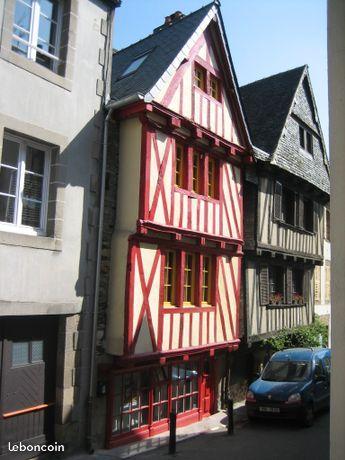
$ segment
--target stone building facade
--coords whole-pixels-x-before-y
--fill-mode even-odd
[[[90,386],[97,249],[104,119],[103,108],[109,94],[110,67],[112,56],[112,36],[114,13],[118,1],[85,0],[39,1],[6,0],[0,4],[0,22],[2,26],[0,42],[0,77],[2,84],[0,92],[0,255],[1,263],[0,302],[1,409],[3,414],[0,430],[0,454],[6,456],[9,442],[18,442],[42,444],[53,441],[64,443],[66,451],[85,445],[85,437],[92,438],[87,423],[89,406],[93,396]]]

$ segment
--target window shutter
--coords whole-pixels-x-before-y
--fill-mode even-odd
[[[260,269],[260,303],[261,305],[265,305],[269,304],[269,271],[268,266],[261,266]]]
[[[315,303],[319,303],[321,302],[320,287],[321,287],[320,284],[320,266],[315,266],[314,273],[314,295]]]
[[[309,270],[305,270],[303,276],[303,295],[304,303],[308,304],[307,303],[309,302],[309,287],[310,289],[309,282]]]
[[[328,303],[330,302],[331,296],[331,278],[330,263],[328,262],[326,262],[325,267],[325,302]]]
[[[317,203],[313,201],[313,227],[312,231],[315,232],[317,232],[318,226],[318,205]]]
[[[282,219],[282,184],[276,180],[275,184],[274,197],[274,218],[280,220]]]
[[[304,204],[303,195],[300,194],[299,197],[299,220],[298,225],[300,228],[304,228]]]
[[[287,304],[291,304],[292,302],[292,270],[289,266],[286,271],[286,302]]]

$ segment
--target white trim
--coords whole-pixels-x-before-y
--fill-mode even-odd
[[[62,18],[62,5],[60,1],[58,4],[58,8],[56,20],[49,18],[41,12],[39,0],[33,0],[32,5],[29,5],[22,0],[16,0],[30,8],[31,8],[30,27],[28,31],[17,25],[14,20],[13,25],[17,29],[21,30],[29,35],[29,39],[25,40],[12,31],[12,42],[13,39],[26,45],[28,49],[27,54],[28,59],[37,62],[37,53],[41,54],[53,60],[52,65],[52,70],[56,72],[56,66],[60,59],[58,56],[59,53]],[[54,55],[38,47],[39,35],[39,29],[40,17],[41,15],[56,26],[56,31],[55,42],[53,46],[56,54]]]
[[[4,222],[0,222],[0,230],[33,235],[45,235],[46,233],[47,212],[48,206],[49,186],[49,182],[51,158],[51,148],[45,145],[10,134],[6,133],[4,135],[4,139],[19,143],[19,151],[17,175],[16,193],[15,196],[14,223]],[[22,216],[24,183],[25,179],[25,167],[27,147],[33,147],[43,151],[45,156],[44,161],[44,169],[43,174],[32,174],[43,178],[42,185],[42,199],[38,200],[32,199],[33,202],[41,203],[40,218],[40,227],[38,228],[20,224]]]

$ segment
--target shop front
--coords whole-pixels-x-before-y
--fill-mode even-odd
[[[177,426],[184,426],[198,421],[212,413],[214,409],[214,398],[213,385],[214,363],[212,358],[204,359],[174,362],[164,365],[151,365],[129,368],[119,371],[110,372],[108,400],[108,426],[107,447],[109,448],[132,441],[149,437],[169,429],[169,412],[175,412],[177,416]]]

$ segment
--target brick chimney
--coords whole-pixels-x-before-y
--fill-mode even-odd
[[[153,32],[155,33],[159,31],[169,27],[177,22],[182,19],[185,15],[180,11],[176,11],[170,15],[165,17],[165,21],[162,25],[155,28]]]

